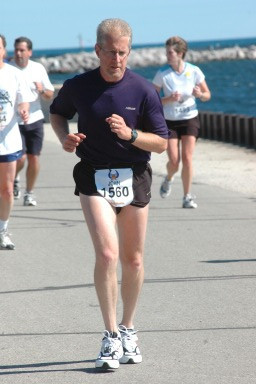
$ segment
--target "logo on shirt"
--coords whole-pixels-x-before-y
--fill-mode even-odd
[[[137,110],[135,109],[137,108],[128,106],[126,107],[125,108],[125,109],[130,110]]]
[[[12,106],[12,102],[9,94],[8,91],[6,91],[0,90],[0,99],[1,103],[5,104],[10,103],[11,107]]]

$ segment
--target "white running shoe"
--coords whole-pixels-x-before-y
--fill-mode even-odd
[[[171,180],[168,180],[167,176],[166,175],[161,185],[160,190],[160,196],[163,198],[165,198],[169,196],[171,192],[171,185],[174,179],[173,177]]]
[[[125,364],[130,363],[134,364],[141,363],[142,361],[142,356],[136,342],[138,339],[137,334],[136,336],[137,331],[136,331],[132,328],[127,328],[123,325],[119,325],[119,330],[121,335],[123,350],[123,355],[119,360],[121,364]]]
[[[122,356],[123,354],[123,350],[121,338],[120,333],[112,332],[111,334],[109,331],[105,330],[103,334],[102,344],[100,353],[98,357],[95,362],[95,367],[98,368],[111,369],[115,369],[119,368],[119,360]]]
[[[36,206],[37,204],[36,199],[35,201],[35,197],[33,193],[34,192],[26,192],[24,195],[24,200],[23,205],[26,206]]]
[[[187,194],[187,195],[183,197],[183,208],[196,208],[198,207],[197,203],[195,203],[193,199],[197,198],[196,197],[191,195],[192,194]]]
[[[11,240],[8,233],[7,234],[6,230],[0,232],[0,249],[13,250],[15,249],[15,245],[14,244]]]

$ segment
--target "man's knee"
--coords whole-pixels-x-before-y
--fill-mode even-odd
[[[106,269],[116,267],[118,258],[116,254],[114,252],[105,250],[104,251],[98,254],[97,253],[96,262],[96,267],[98,264],[98,266]]]
[[[39,155],[29,154],[27,155],[28,163],[31,165],[37,165],[39,162]]]
[[[143,257],[141,251],[130,256],[128,255],[122,257],[122,264],[127,266],[130,269],[136,271],[140,271],[143,267]]]
[[[7,202],[12,202],[13,198],[13,186],[11,185],[10,185],[0,188],[0,195],[3,200]]]

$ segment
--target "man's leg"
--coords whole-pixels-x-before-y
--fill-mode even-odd
[[[110,332],[117,332],[116,308],[118,292],[117,272],[118,252],[118,240],[116,230],[116,215],[115,211],[109,203],[103,198],[99,196],[88,196],[80,194],[81,205],[94,246],[96,257],[94,276],[95,286],[99,301],[106,330]]]
[[[20,124],[19,126],[20,132],[22,140],[23,154],[21,158],[17,160],[16,165],[16,172],[14,182],[14,192],[13,190],[14,197],[15,199],[19,199],[21,195],[20,184],[20,173],[23,168],[24,168],[27,157],[26,153],[24,153],[26,146],[25,141],[25,137],[23,132],[23,128]]]
[[[35,184],[39,171],[40,167],[39,162],[39,156],[37,155],[27,154],[28,163],[26,171],[26,189],[24,193],[24,203],[23,201],[24,206],[36,206],[37,202],[34,195],[34,188]]]
[[[16,167],[16,161],[12,161],[14,162],[6,162],[0,163],[0,220],[5,221],[9,219],[9,218],[13,203],[13,184],[15,175]]]
[[[137,303],[144,279],[144,274],[143,257],[148,215],[148,206],[141,208],[129,205],[129,206],[123,208],[117,218],[119,234],[119,239],[120,259],[122,266],[122,275],[121,292],[123,303],[123,316],[121,324],[128,328],[132,328]]]
[[[9,237],[7,233],[7,229],[9,218],[13,204],[13,186],[16,168],[16,161],[11,162],[6,162],[0,163],[0,249],[14,249],[15,247]]]
[[[43,119],[31,124],[29,128],[26,132],[26,145],[27,157],[28,163],[26,171],[26,190],[24,196],[24,206],[36,206],[37,204],[33,193],[38,175],[40,170],[40,166],[39,159],[41,152],[43,144],[44,131],[43,124]]]
[[[24,167],[27,156],[26,154],[22,154],[24,155],[19,159],[17,160],[16,169],[16,174],[15,178],[17,178],[19,174],[19,173]]]
[[[102,341],[101,349],[98,357],[95,362],[95,367],[100,368],[104,367],[114,369],[119,368],[119,360],[123,355],[123,348],[120,333],[117,326],[116,313],[118,290],[117,273],[118,251],[118,242],[116,230],[116,212],[104,198],[99,196],[87,196],[80,194],[80,199],[84,214],[91,236],[94,245],[96,256],[94,279],[97,293],[106,329]]]
[[[118,217],[119,240],[120,252],[120,258],[122,266],[122,278],[121,291],[123,303],[123,315],[119,329],[121,335],[123,350],[123,355],[119,360],[121,364],[134,363],[140,363],[142,360],[142,356],[137,345],[137,332],[134,328],[134,319],[137,303],[144,279],[144,274],[143,257],[148,215],[148,204],[146,207],[142,208],[131,206],[124,207]]]
[[[28,154],[27,156],[28,162],[26,173],[26,190],[28,193],[33,191],[35,186],[36,180],[38,176],[40,169],[39,156],[37,155]]]

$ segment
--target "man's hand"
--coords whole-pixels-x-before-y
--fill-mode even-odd
[[[44,89],[43,86],[44,85],[40,82],[34,82],[36,89],[38,93],[42,93]]]
[[[129,140],[131,137],[131,128],[128,127],[125,123],[124,119],[120,116],[116,114],[112,114],[111,117],[106,118],[106,122],[110,125],[110,128],[112,132],[117,134],[118,137],[124,140]]]
[[[18,111],[21,118],[25,124],[28,122],[29,118],[29,103],[25,102],[21,103],[20,103],[18,107]]]
[[[63,142],[62,143],[63,149],[68,152],[75,152],[75,151],[77,147],[86,137],[87,136],[81,133],[69,133],[65,138]]]

